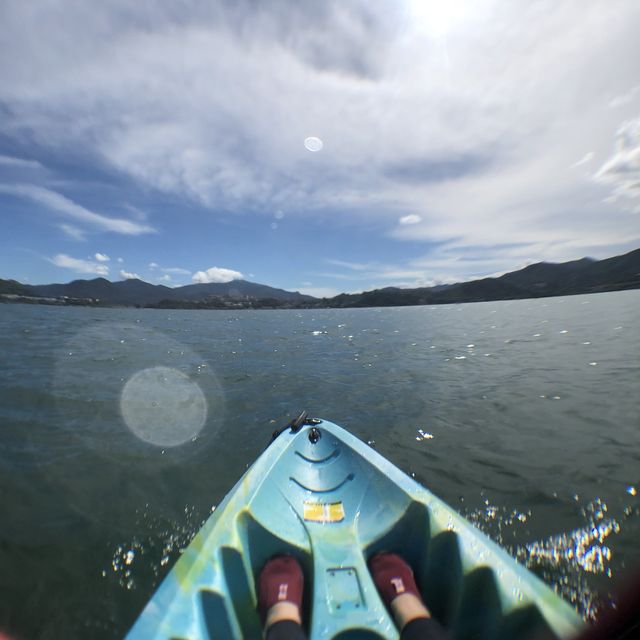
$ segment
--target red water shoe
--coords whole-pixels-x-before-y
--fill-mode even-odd
[[[422,599],[416,585],[412,570],[408,564],[398,555],[391,553],[378,553],[369,560],[369,568],[375,584],[383,600],[388,607],[397,596],[407,593],[415,594],[420,600]]]
[[[258,584],[258,607],[262,620],[266,620],[267,611],[274,605],[280,602],[289,602],[301,609],[304,579],[300,564],[293,556],[284,555],[271,557],[264,566],[260,574]]]

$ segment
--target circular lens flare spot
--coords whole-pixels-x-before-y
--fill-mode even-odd
[[[313,136],[306,138],[304,142],[306,149],[312,152],[318,152],[322,150],[324,145],[322,140],[320,138]]]
[[[159,366],[145,369],[134,374],[126,383],[122,391],[120,403],[123,418],[129,429],[140,439],[157,446],[168,447],[180,445],[190,440],[201,432],[207,417],[207,404],[206,399],[199,385],[181,372],[172,368]]]

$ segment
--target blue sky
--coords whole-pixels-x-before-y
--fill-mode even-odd
[[[171,286],[238,277],[319,296],[386,286],[421,286],[503,273],[540,260],[561,261],[586,256],[605,257],[640,247],[640,4],[634,0],[498,1],[437,0],[298,2],[293,0],[213,2],[49,0],[41,3],[3,2],[0,11],[0,276],[37,284],[103,275],[112,280],[134,277]]]

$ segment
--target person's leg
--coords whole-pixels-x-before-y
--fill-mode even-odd
[[[389,604],[394,617],[400,629],[401,629],[409,622],[416,619],[426,619],[432,616],[423,602],[420,596],[412,591],[402,593],[394,597]],[[409,576],[414,585],[413,575]]]
[[[403,626],[401,633],[401,640],[442,640],[448,637],[446,633],[436,620],[432,618],[416,618]]]
[[[275,556],[266,563],[259,576],[258,593],[258,607],[265,630],[265,636],[267,640],[305,640],[306,638],[301,626],[301,609],[303,589],[303,574],[299,563],[292,556]]]
[[[307,638],[299,623],[289,620],[282,620],[268,627],[265,636],[266,640],[307,640]]]
[[[373,557],[369,562],[369,567],[375,584],[385,604],[390,608],[397,626],[400,630],[402,640],[438,640],[446,638],[446,634],[438,622],[431,618],[431,614],[422,599],[416,585],[412,570],[406,562],[396,554],[382,553]]]

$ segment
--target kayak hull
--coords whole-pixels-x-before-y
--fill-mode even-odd
[[[574,637],[582,627],[582,621],[572,607],[450,507],[343,428],[324,420],[317,425],[283,432],[254,463],[216,509],[157,590],[127,636],[128,640],[148,638],[186,639],[215,638],[234,639],[263,637],[256,607],[256,579],[265,561],[277,553],[290,553],[300,561],[305,575],[304,616],[310,638],[367,638],[371,640],[395,640],[400,636],[370,577],[366,562],[375,552],[383,550],[398,552],[411,564],[423,596],[433,614],[456,638]]]

